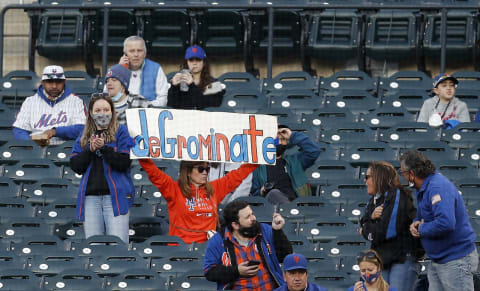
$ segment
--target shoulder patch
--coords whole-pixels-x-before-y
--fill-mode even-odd
[[[441,201],[442,200],[440,194],[435,194],[431,199],[432,205],[433,205]]]

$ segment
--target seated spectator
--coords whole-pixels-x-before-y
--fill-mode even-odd
[[[312,192],[306,176],[305,171],[308,167],[312,166],[320,154],[320,147],[301,132],[292,132],[287,126],[279,125],[277,134],[278,142],[276,146],[276,165],[272,166],[261,165],[253,174],[251,194],[255,196],[265,196],[270,203],[275,204],[287,203],[299,196],[311,196]],[[294,146],[296,145],[300,147],[300,152],[294,155],[283,155],[288,146]]]
[[[284,283],[279,262],[292,252],[291,244],[282,230],[285,221],[280,214],[274,213],[271,225],[258,222],[247,201],[233,201],[226,206],[223,211],[224,223],[220,231],[214,235],[208,243],[204,259],[204,271],[206,279],[217,283],[217,290],[241,290],[270,291],[283,285]]]
[[[424,101],[417,120],[419,122],[428,122],[430,126],[435,127],[443,126],[447,128],[451,128],[462,122],[470,122],[470,118],[468,108],[466,104],[455,97],[456,87],[458,80],[448,74],[440,74],[435,79],[433,86],[433,92],[437,95]]]
[[[108,71],[106,75],[106,86],[108,93],[108,95],[112,100],[114,104],[117,115],[117,119],[120,124],[126,124],[126,114],[125,110],[132,108],[146,108],[151,106],[150,102],[142,96],[138,95],[134,95],[128,92],[131,73],[127,68],[122,65],[117,64],[111,67]]]
[[[211,77],[210,72],[210,66],[204,50],[199,46],[195,45],[190,47],[186,50],[185,59],[182,68],[183,70],[173,76],[171,82],[171,86],[168,92],[168,106],[177,109],[203,109],[207,107],[219,107],[222,103],[224,93],[225,93],[223,84]]]
[[[217,162],[219,163],[210,163],[211,169],[209,175],[209,180],[212,181],[220,178],[224,176],[233,170],[238,169],[241,165],[241,163],[223,163]],[[240,197],[249,196],[252,183],[252,173],[250,173],[235,190],[227,195],[222,202],[222,204],[226,204]]]
[[[298,254],[294,253],[286,256],[283,262],[283,274],[286,284],[274,290],[277,291],[326,291],[328,290],[314,283],[308,282],[307,260],[302,254]]]
[[[210,166],[205,162],[197,161],[181,161],[180,166],[180,173],[178,181],[173,181],[172,178],[157,168],[152,159],[140,159],[139,162],[147,174],[150,180],[159,190],[167,201],[170,225],[169,235],[174,235],[180,237],[184,242],[189,243],[196,242],[201,243],[205,242],[216,232],[218,217],[217,208],[226,195],[234,190],[251,172],[257,168],[257,165],[248,164],[244,164],[238,169],[230,172],[224,177],[211,182],[208,181],[208,174],[210,170]]]
[[[24,101],[13,125],[13,132],[15,139],[26,140],[30,139],[34,136],[43,134],[41,141],[41,146],[62,144],[66,140],[74,140],[81,134],[86,118],[86,110],[83,101],[73,93],[65,83],[66,78],[62,67],[53,65],[44,68],[42,76],[42,81],[35,95],[29,97]]]
[[[363,291],[367,290],[388,291],[397,291],[397,289],[389,286],[382,276],[383,264],[381,259],[377,253],[373,250],[368,250],[361,253],[357,256],[357,262],[360,268],[361,281],[357,281],[354,285],[350,287],[347,291]]]
[[[133,144],[126,127],[117,123],[114,106],[111,99],[105,96],[92,97],[89,104],[87,121],[82,135],[78,137],[72,151],[70,165],[73,171],[82,175],[77,200],[77,219],[84,220],[83,224],[86,238],[96,235],[114,235],[119,237],[128,245],[129,241],[129,208],[133,205],[135,190],[129,169],[131,162],[129,155],[130,149]]]
[[[138,36],[130,36],[124,40],[124,47],[123,45],[124,54],[120,59],[119,64],[128,66],[128,67],[132,72],[128,90],[133,95],[141,95],[151,102],[152,106],[157,107],[164,107],[167,102],[168,82],[160,64],[146,58],[146,47],[144,39]]]
[[[364,215],[360,221],[360,230],[363,237],[371,242],[370,248],[374,250],[382,257],[383,265],[382,276],[389,284],[399,290],[412,290],[418,275],[420,267],[417,261],[424,253],[419,240],[413,237],[409,231],[409,227],[416,215],[416,209],[410,191],[401,184],[396,170],[390,163],[382,161],[375,161],[370,163],[365,176],[365,182],[370,199],[367,204]]]

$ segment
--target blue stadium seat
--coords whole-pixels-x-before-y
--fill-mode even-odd
[[[87,257],[94,258],[92,257],[99,256],[116,255],[128,253],[128,245],[123,242],[119,237],[111,235],[95,235],[88,238],[78,241],[70,240],[72,239],[66,240],[71,244],[70,250],[76,252],[78,256]]]
[[[19,162],[20,160],[31,159],[42,159],[44,156],[44,149],[36,144],[33,140],[12,140],[0,147],[2,163],[9,164],[13,164]]]
[[[2,274],[4,269],[24,269],[25,267],[25,262],[24,258],[18,256],[11,252],[2,249],[1,251],[0,249],[0,274]]]
[[[85,238],[83,223],[83,222],[79,220],[72,219],[64,223],[55,223],[53,226],[53,234],[63,240],[67,239],[76,240],[80,240]]]
[[[144,242],[138,243],[133,243],[131,249],[136,252],[141,256],[145,258],[161,258],[165,256],[165,254],[174,252],[179,251],[190,251],[190,246],[186,244],[179,238],[175,236],[163,235],[156,235],[151,237]]]
[[[29,291],[38,290],[41,285],[41,278],[35,276],[35,274],[28,270],[17,268],[10,269],[5,269],[0,272],[0,282],[2,283],[2,287],[6,290],[13,290],[18,291],[22,290]]]
[[[366,122],[370,127],[374,129],[381,128],[389,128],[399,123],[404,122],[412,122],[416,121],[415,115],[407,111],[406,107],[404,107],[400,101],[392,101],[391,103],[395,104],[394,106],[390,105],[384,105],[368,113],[359,117],[359,121]],[[383,98],[383,102],[389,102],[384,99]]]
[[[289,90],[295,90],[316,91],[318,86],[316,80],[311,75],[304,71],[286,71],[280,73],[276,76],[270,80],[268,79],[263,80],[263,90],[269,92],[275,92]]]
[[[273,109],[282,108],[286,108],[291,110],[298,116],[305,114],[310,114],[314,113],[316,109],[322,107],[322,102],[321,98],[312,91],[308,90],[287,90],[278,92],[276,91],[268,94],[267,97],[269,100],[269,107]]]
[[[395,93],[388,95],[383,96],[382,101],[383,106],[392,106],[396,108],[402,108],[406,110],[414,116],[414,121],[416,120],[418,115],[425,100],[431,97],[430,93],[426,91],[409,89],[400,90]],[[407,118],[407,122],[408,120],[411,118]]]
[[[145,185],[141,186],[140,195],[139,195],[135,197],[140,197],[143,199],[147,200],[148,203],[155,204],[161,204],[166,205],[167,203],[165,199],[162,194],[157,187],[151,184],[152,185]]]
[[[75,143],[75,141],[71,140],[73,141],[67,141],[59,145],[47,147],[45,153],[45,157],[53,162],[57,165],[69,165],[70,156],[72,152],[72,149]]]
[[[40,78],[36,74],[35,72],[29,71],[20,70],[16,70],[8,73],[0,80],[0,84],[2,85],[1,89],[2,91],[9,90],[21,90],[30,91],[32,96],[37,90],[38,86],[40,82]]]
[[[310,181],[319,180],[321,179],[330,181],[337,180],[350,179],[357,178],[358,174],[356,170],[347,162],[342,160],[330,160],[319,158],[310,168],[306,170],[306,174]]]
[[[352,179],[344,178],[336,183],[323,187],[322,188],[320,195],[325,198],[332,203],[340,204],[344,205],[359,201],[367,201],[368,197],[364,180],[356,179]]]
[[[416,150],[421,152],[427,156],[430,160],[434,161],[434,163],[438,160],[443,160],[447,159],[452,160],[457,160],[457,153],[449,147],[449,145],[443,142],[437,141],[415,141],[406,143],[400,147],[399,156],[400,156],[405,152],[411,150]]]
[[[468,123],[461,123],[454,128],[450,130],[446,131],[442,131],[441,136],[441,140],[446,142],[453,148],[468,149],[473,147],[477,145],[480,137],[480,123],[474,122]]]
[[[452,74],[452,76],[456,78],[459,82],[457,86],[457,90],[480,90],[480,72],[472,71],[458,71]]]
[[[389,95],[393,95],[406,90],[413,90],[421,92],[422,94],[431,90],[433,86],[433,82],[431,78],[424,73],[420,71],[398,71],[388,78],[381,79],[379,84],[380,89],[386,91],[385,96]]]
[[[142,242],[151,237],[155,235],[163,235],[168,234],[169,229],[169,225],[166,219],[162,217],[130,217],[129,223],[130,233],[130,241]]]
[[[358,90],[338,90],[335,95],[326,95],[325,103],[325,107],[333,107],[348,108],[352,113],[356,115],[361,114],[367,114],[371,111],[375,109],[379,106],[379,100],[371,95],[370,93]]]
[[[315,220],[318,216],[325,217],[337,216],[338,205],[331,204],[330,202],[322,197],[314,196],[306,196],[304,197],[298,197],[294,200],[289,203],[280,205],[278,208],[279,213],[284,217],[287,218],[288,222],[293,223],[299,222],[302,223],[307,223]]]
[[[155,291],[166,290],[166,284],[164,280],[155,272],[146,268],[135,268],[126,270],[118,276],[112,278],[108,278],[105,289],[108,290],[136,290]]]
[[[439,131],[429,126],[428,123],[414,122],[401,122],[394,126],[389,129],[380,132],[379,136],[379,140],[382,141],[387,142],[392,145],[398,143],[402,144],[406,142],[427,140],[432,141],[437,141],[440,139],[440,135]]]
[[[72,198],[59,198],[53,201],[49,204],[45,206],[41,206],[37,207],[36,212],[36,216],[40,218],[45,220],[48,224],[56,224],[54,223],[64,224],[68,222],[73,219],[76,219],[76,198],[70,197]]]
[[[14,198],[19,196],[20,188],[10,179],[6,177],[0,177],[0,198]]]
[[[0,198],[0,222],[10,219],[14,218],[35,217],[35,208],[28,204],[24,199],[14,198]]]
[[[50,277],[45,277],[44,286],[45,290],[56,290],[60,289],[69,290],[102,290],[102,281],[93,271],[89,270],[81,269],[77,267],[76,268],[64,270],[64,271],[54,276]]]
[[[89,262],[89,257],[78,257],[75,253],[67,251],[62,251],[58,250],[56,253],[46,254],[36,254],[28,261],[27,268],[31,271],[38,276],[44,276],[44,277],[56,275],[68,269],[78,268],[83,269],[87,269]]]
[[[49,204],[58,199],[76,199],[78,192],[78,187],[73,185],[70,181],[66,179],[52,178],[45,178],[37,181],[32,184],[23,184],[22,189],[20,195],[23,197],[27,197],[27,202],[36,205],[40,205]]]
[[[21,242],[17,243],[13,243],[11,246],[11,251],[17,255],[23,257],[27,258],[31,258],[36,255],[57,254],[60,252],[69,250],[66,243],[55,236],[51,235],[33,235],[29,237],[24,237]]]
[[[116,276],[121,274],[131,269],[140,269],[149,267],[149,262],[141,257],[135,252],[126,250],[122,252],[104,254],[106,255],[99,254],[98,256],[94,256],[89,262],[88,269],[94,271],[99,277],[112,276]]]
[[[357,122],[353,123],[345,123],[339,124],[337,128],[329,130],[322,131],[320,135],[320,141],[327,143],[338,144],[342,144],[354,142],[360,143],[361,142],[372,142],[376,140],[376,131],[370,129],[368,125],[362,122]]]
[[[203,257],[198,257],[196,253],[187,251],[181,251],[177,252],[171,252],[167,254],[162,258],[157,259],[153,258],[151,261],[151,269],[158,273],[162,278],[167,279],[173,279],[181,276],[185,274],[192,269],[203,270]]]
[[[252,74],[245,72],[227,72],[218,77],[218,80],[226,86],[225,89],[227,92],[240,91],[255,91],[261,92],[262,87],[259,79],[255,78]]]
[[[479,178],[479,173],[478,169],[471,166],[468,162],[460,160],[438,160],[434,162],[438,172],[449,178],[451,180],[456,180],[466,178]]]
[[[43,220],[39,220],[38,218],[28,217],[17,217],[13,218],[7,219],[0,224],[0,233],[3,240],[8,240],[15,243],[20,243],[24,239],[32,236],[43,235],[52,235],[53,233],[52,228],[46,224]]]
[[[223,98],[221,108],[233,109],[237,113],[256,113],[259,109],[268,105],[266,97],[261,93],[256,90],[246,90],[240,91],[226,92]]]
[[[188,272],[184,275],[175,279],[173,286],[172,285],[173,290],[193,290],[198,291],[209,290],[213,290],[217,287],[217,283],[206,280],[202,270],[198,271],[191,270],[193,271]]]
[[[373,160],[394,160],[397,158],[395,153],[388,143],[380,142],[364,142],[362,143],[355,143],[348,144],[342,151],[340,155],[340,159],[348,162],[354,166],[361,166],[368,165],[369,162]]]
[[[5,166],[3,175],[12,179],[17,183],[22,182],[30,183],[46,178],[61,178],[61,173],[60,168],[54,165],[51,161],[43,159],[23,159],[15,165],[9,165]]]
[[[325,92],[325,95],[330,96],[334,96],[338,95],[340,91],[347,90],[354,90],[358,92],[373,92],[375,89],[374,80],[370,77],[364,72],[360,71],[340,71],[327,78],[322,79],[320,82],[319,90]],[[339,52],[335,50],[336,54]]]
[[[459,159],[462,160],[469,162],[472,166],[476,168],[480,168],[480,145],[476,145],[469,149],[463,149],[459,150]]]
[[[478,90],[457,89],[455,96],[456,97],[462,101],[466,103],[470,116],[471,120],[473,121],[475,116],[478,111],[480,107],[480,100],[478,92]]]
[[[96,88],[98,79],[92,77],[83,71],[65,71],[66,82],[67,86],[71,89],[74,94],[80,97],[85,101],[85,105],[88,106],[88,102],[90,98],[91,94],[97,92]]]
[[[310,280],[315,283],[329,290],[334,291],[341,291],[346,290],[355,283],[356,279],[353,279],[348,273],[341,271],[320,271],[310,276]]]
[[[304,236],[312,242],[328,243],[336,240],[339,235],[346,234],[356,233],[356,226],[345,217],[338,216],[332,217],[334,216],[326,217],[319,217],[308,223],[301,226],[299,232],[300,236]]]
[[[314,113],[305,115],[301,118],[303,123],[311,124],[318,131],[328,129],[332,129],[336,128],[339,124],[353,122],[357,121],[355,117],[349,109],[344,107],[343,108],[337,107],[327,107],[316,109]]]

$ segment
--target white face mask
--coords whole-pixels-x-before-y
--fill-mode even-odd
[[[429,117],[429,121],[428,122],[431,127],[439,127],[443,125],[443,122],[441,116],[436,112],[435,112]]]

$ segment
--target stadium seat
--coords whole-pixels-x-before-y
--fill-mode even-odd
[[[97,79],[92,77],[83,71],[65,71],[66,82],[67,86],[71,89],[74,94],[80,97],[84,100],[86,106],[88,107],[88,103],[90,99],[91,94],[97,92],[96,87],[97,89]]]
[[[8,177],[13,180],[17,183],[21,182],[30,183],[46,178],[61,178],[61,173],[60,168],[54,165],[51,161],[43,159],[23,159],[15,165],[9,165],[5,166],[4,172],[4,176]]]
[[[340,155],[340,159],[348,162],[354,166],[363,166],[368,165],[369,162],[373,160],[394,160],[397,158],[396,154],[390,146],[389,144],[382,142],[365,142],[361,143],[356,143],[348,144],[342,151]]]
[[[53,276],[58,274],[68,269],[78,268],[81,269],[87,269],[89,262],[89,258],[76,256],[76,254],[72,252],[66,251],[62,251],[58,250],[57,252],[49,254],[39,254],[33,255],[29,261],[28,259],[27,268],[38,276]]]
[[[357,62],[360,70],[364,69],[364,55],[362,51],[362,15],[353,10],[345,9],[327,9],[321,12],[316,12],[311,15],[308,42],[308,48],[312,50],[312,55],[323,60],[345,60],[353,58],[357,58]]]
[[[121,252],[105,254],[105,255],[100,254],[93,257],[90,261],[88,265],[88,269],[94,271],[99,277],[112,276],[116,276],[121,274],[131,269],[137,268],[140,269],[145,268],[146,270],[149,266],[149,262],[141,257],[135,252],[129,251],[125,251]]]
[[[316,109],[322,107],[322,102],[321,98],[310,90],[287,90],[279,92],[275,91],[266,95],[269,100],[269,107],[273,109],[282,108],[287,108],[294,112],[296,115],[300,116],[304,114],[310,114],[314,113]]]
[[[250,206],[258,220],[264,220],[266,219],[271,222],[271,218],[274,212],[274,206],[267,201],[267,199],[261,196],[242,196],[244,197],[239,197],[234,200],[244,201],[248,202]],[[223,209],[219,209],[219,216],[223,216]]]
[[[159,275],[155,272],[146,268],[132,268],[125,271],[116,277],[108,278],[105,289],[118,291],[123,290],[136,290],[155,291],[166,290],[166,284],[164,280],[158,276]]]
[[[469,200],[479,201],[480,199],[479,190],[480,192],[480,178],[476,177],[477,178],[465,178],[457,179],[455,182],[455,186],[456,184],[458,190],[462,196],[467,205],[469,204]],[[477,205],[478,208],[480,205]],[[480,217],[480,213],[479,211],[479,215]]]
[[[225,108],[232,109],[237,113],[255,113],[261,108],[267,106],[267,98],[263,94],[258,92],[258,90],[246,90],[244,91],[240,91],[226,92],[223,98],[221,108]]]
[[[143,26],[143,35],[146,42],[148,53],[157,56],[163,56],[180,57],[185,54],[185,49],[191,45],[192,31],[192,23],[191,18],[188,14],[187,10],[181,9],[142,9],[141,11],[145,14],[142,18],[137,18]],[[175,4],[181,3],[180,1],[176,1]]]
[[[45,153],[45,157],[53,162],[57,165],[69,165],[70,157],[75,141],[67,141],[59,145],[47,147]]]
[[[456,180],[466,178],[479,178],[479,174],[478,169],[471,166],[468,162],[460,160],[438,160],[434,162],[438,172],[449,178],[451,180]]]
[[[480,72],[472,71],[458,71],[452,74],[452,76],[456,78],[459,82],[457,86],[457,90],[480,90]]]
[[[455,60],[464,59],[471,59],[474,42],[473,34],[475,22],[475,11],[454,9],[455,10],[448,11],[446,20],[447,30],[446,37],[447,53],[447,57]],[[426,56],[436,57],[440,56],[441,46],[441,13],[426,14],[426,21],[425,34],[423,42],[424,51]]]
[[[330,160],[319,158],[310,168],[306,170],[306,174],[310,181],[315,180],[323,179],[324,180],[334,180],[353,179],[358,177],[358,173],[348,162],[340,160]]]
[[[320,195],[332,203],[345,205],[353,202],[362,201],[366,201],[370,198],[367,195],[366,186],[364,180],[356,179],[351,179],[345,178],[337,182],[337,183],[323,187],[322,188]]]
[[[128,245],[123,242],[119,237],[112,235],[95,235],[88,238],[78,241],[72,240],[70,239],[66,241],[70,243],[71,247],[71,251],[76,252],[78,256],[83,256],[92,258],[96,256],[119,255],[128,253]]]
[[[256,91],[261,92],[262,87],[260,81],[251,74],[246,72],[227,72],[218,77],[219,81],[226,86],[225,89],[227,92],[242,91]]]
[[[184,275],[175,279],[171,290],[190,290],[194,291],[213,290],[217,287],[217,283],[206,280],[202,270],[198,271],[192,271],[188,272]]]
[[[306,72],[302,71],[286,71],[280,73],[276,76],[270,80],[265,78],[263,81],[263,90],[267,92],[275,92],[289,90],[295,90],[316,91],[318,85],[316,81],[311,75]]]
[[[44,221],[37,218],[29,217],[18,217],[7,219],[0,224],[0,233],[3,240],[8,240],[15,243],[20,243],[23,239],[31,236],[44,235],[52,235],[52,228],[47,225]]]
[[[300,116],[296,114],[289,108],[281,107],[283,108],[273,108],[263,107],[265,108],[261,108],[255,113],[258,114],[262,114],[276,116],[277,118],[277,124],[286,125],[288,126],[293,125],[297,125],[301,123],[302,116]],[[308,127],[311,124],[307,124]]]
[[[0,177],[0,198],[14,198],[19,196],[20,188],[13,181],[6,177]]]
[[[36,144],[33,140],[12,140],[7,142],[7,143],[0,147],[1,157],[2,163],[7,164],[15,164],[21,160],[30,159],[42,159],[44,156],[44,149]]]
[[[47,290],[57,290],[61,289],[68,290],[102,290],[102,281],[94,272],[90,270],[80,269],[77,266],[76,268],[64,270],[64,271],[54,276],[50,277],[45,277],[44,285],[43,287]]]
[[[387,78],[380,80],[379,85],[380,88],[385,91],[385,96],[389,95],[393,95],[406,90],[413,90],[421,92],[421,93],[428,92],[433,88],[433,82],[431,78],[424,73],[420,71],[398,71],[391,76]]]
[[[353,286],[356,280],[351,277],[348,273],[341,271],[320,271],[311,275],[309,279],[313,282],[325,288],[330,291],[340,291],[347,290],[351,286]]]
[[[359,121],[367,123],[370,128],[375,129],[380,128],[384,129],[389,128],[401,122],[412,122],[416,121],[415,115],[407,111],[406,107],[404,107],[400,101],[394,101],[390,102],[384,99],[382,102],[392,103],[378,108],[366,114],[359,117]]]
[[[0,272],[0,281],[2,284],[2,289],[19,291],[22,290],[28,291],[39,290],[41,285],[41,278],[35,276],[35,274],[28,270],[17,268],[10,269],[5,269]]]
[[[413,122],[416,120],[418,115],[425,100],[431,97],[427,91],[408,89],[404,90],[399,90],[395,93],[388,95],[383,96],[382,101],[382,106],[386,106],[388,109],[392,106],[395,108],[401,108],[406,110],[412,114],[414,118]],[[405,121],[411,120],[409,116]]]
[[[446,143],[438,141],[416,141],[414,142],[410,142],[406,143],[400,147],[399,156],[400,156],[405,152],[411,150],[416,150],[421,152],[427,156],[431,160],[435,163],[438,160],[447,160],[445,159],[453,160],[457,160],[457,155],[456,151],[452,150]]]
[[[36,74],[35,72],[22,70],[17,70],[7,73],[0,81],[2,91],[9,90],[17,90],[30,91],[31,94],[27,96],[33,95],[37,90],[40,82],[40,78]]]
[[[49,204],[45,206],[41,206],[37,207],[36,212],[36,216],[40,218],[45,220],[48,224],[53,224],[57,223],[62,224],[66,223],[73,219],[76,219],[76,198],[70,197],[72,198],[58,198]]]
[[[345,123],[339,124],[337,128],[329,130],[322,131],[320,135],[320,141],[327,143],[338,144],[342,144],[354,142],[372,142],[376,140],[376,131],[370,129],[366,123],[360,122],[353,123]]]
[[[392,147],[394,143],[395,144],[402,144],[406,142],[427,140],[432,141],[437,141],[440,139],[440,135],[439,131],[429,126],[428,123],[414,122],[402,122],[388,129],[381,132],[380,131],[379,138],[380,141],[388,142]]]
[[[154,258],[152,257],[160,258],[165,257],[165,254],[171,253],[177,251],[189,251],[190,246],[186,244],[179,238],[175,236],[165,235],[156,235],[151,237],[144,242],[132,244],[132,250],[137,252],[141,256],[145,258]]]
[[[305,115],[301,119],[303,123],[311,124],[314,128],[318,128],[317,131],[336,128],[339,124],[351,122],[355,122],[356,118],[348,108],[334,107],[320,108],[316,109],[314,113]]]
[[[474,122],[468,123],[461,123],[454,128],[446,131],[442,131],[441,136],[441,140],[446,142],[453,148],[467,149],[476,146],[480,137],[480,123]]]
[[[156,205],[150,204],[145,200],[141,198],[136,198],[138,199],[135,199],[132,205],[129,209],[130,215],[130,217],[154,217],[156,213]]]
[[[318,216],[325,217],[337,216],[337,210],[338,206],[330,203],[330,202],[322,197],[314,196],[307,196],[303,197],[298,197],[289,203],[279,205],[278,211],[283,217],[287,218],[288,222],[293,223],[307,223],[315,220]]]
[[[478,92],[478,90],[473,90],[457,89],[455,96],[456,97],[462,101],[465,102],[468,108],[469,114],[472,121],[474,120],[474,117],[480,108],[480,100]]]
[[[82,221],[72,219],[64,223],[55,223],[53,227],[53,234],[63,240],[68,239],[74,240],[78,240],[85,239],[84,229]]]
[[[325,107],[338,107],[342,108],[347,107],[354,115],[363,114],[367,114],[371,111],[375,109],[379,106],[379,100],[371,95],[370,93],[357,90],[338,90],[335,95],[331,96],[327,94],[325,101]]]
[[[396,60],[411,57],[415,55],[416,49],[419,45],[417,35],[417,22],[421,20],[418,11],[408,10],[393,10],[385,9],[368,16],[368,20],[365,43],[366,56],[378,60]]]
[[[354,90],[359,93],[361,92],[364,93],[365,91],[373,93],[375,89],[374,80],[368,76],[365,72],[359,71],[340,71],[327,78],[321,79],[319,88],[321,92],[325,92],[324,94],[328,96],[334,96],[338,95],[340,91],[347,90]],[[335,48],[335,52],[338,53],[338,52]]]
[[[72,184],[76,186],[79,186],[82,175],[76,173],[71,169],[69,165],[63,165],[61,169],[62,173],[62,178],[71,181]]]
[[[6,221],[6,220],[14,218],[26,218],[35,216],[35,208],[33,207],[24,200],[19,198],[0,198],[0,222]]]
[[[459,159],[462,160],[469,162],[470,164],[476,168],[480,168],[480,145],[476,145],[469,149],[463,149],[459,151]]]
[[[18,256],[11,252],[2,249],[1,251],[0,249],[0,274],[2,274],[2,271],[6,269],[25,269],[25,262],[24,258]]]
[[[45,178],[37,181],[32,184],[24,184],[21,191],[20,195],[27,198],[27,202],[31,203],[33,205],[42,205],[49,204],[53,202],[58,199],[76,199],[78,192],[78,187],[73,185],[70,180],[65,179],[53,178]]]
[[[356,226],[345,217],[337,216],[326,216],[324,217],[319,217],[315,219],[311,222],[301,225],[299,231],[300,236],[304,236],[312,242],[328,243],[336,240],[339,235],[345,234],[356,233]]]
[[[141,186],[140,194],[135,196],[144,199],[149,203],[152,204],[159,204],[166,205],[167,203],[165,199],[162,194],[157,187],[151,184],[152,185],[145,185]]]
[[[185,274],[192,269],[199,270],[203,270],[203,257],[198,257],[195,252],[183,251],[177,252],[171,252],[167,254],[162,258],[159,259],[153,258],[151,262],[151,269],[158,273],[162,278],[167,279],[173,279],[181,276]]]
[[[67,251],[67,244],[63,241],[61,241],[58,237],[51,235],[33,235],[29,237],[24,237],[21,242],[17,243],[13,243],[11,246],[11,251],[17,255],[23,257],[27,258],[31,258],[36,255],[57,254],[63,251]]]
[[[169,225],[166,219],[162,217],[132,217],[131,215],[129,222],[130,233],[129,238],[130,236],[130,241],[142,242],[151,237],[155,235],[164,235],[168,234],[169,229]]]

